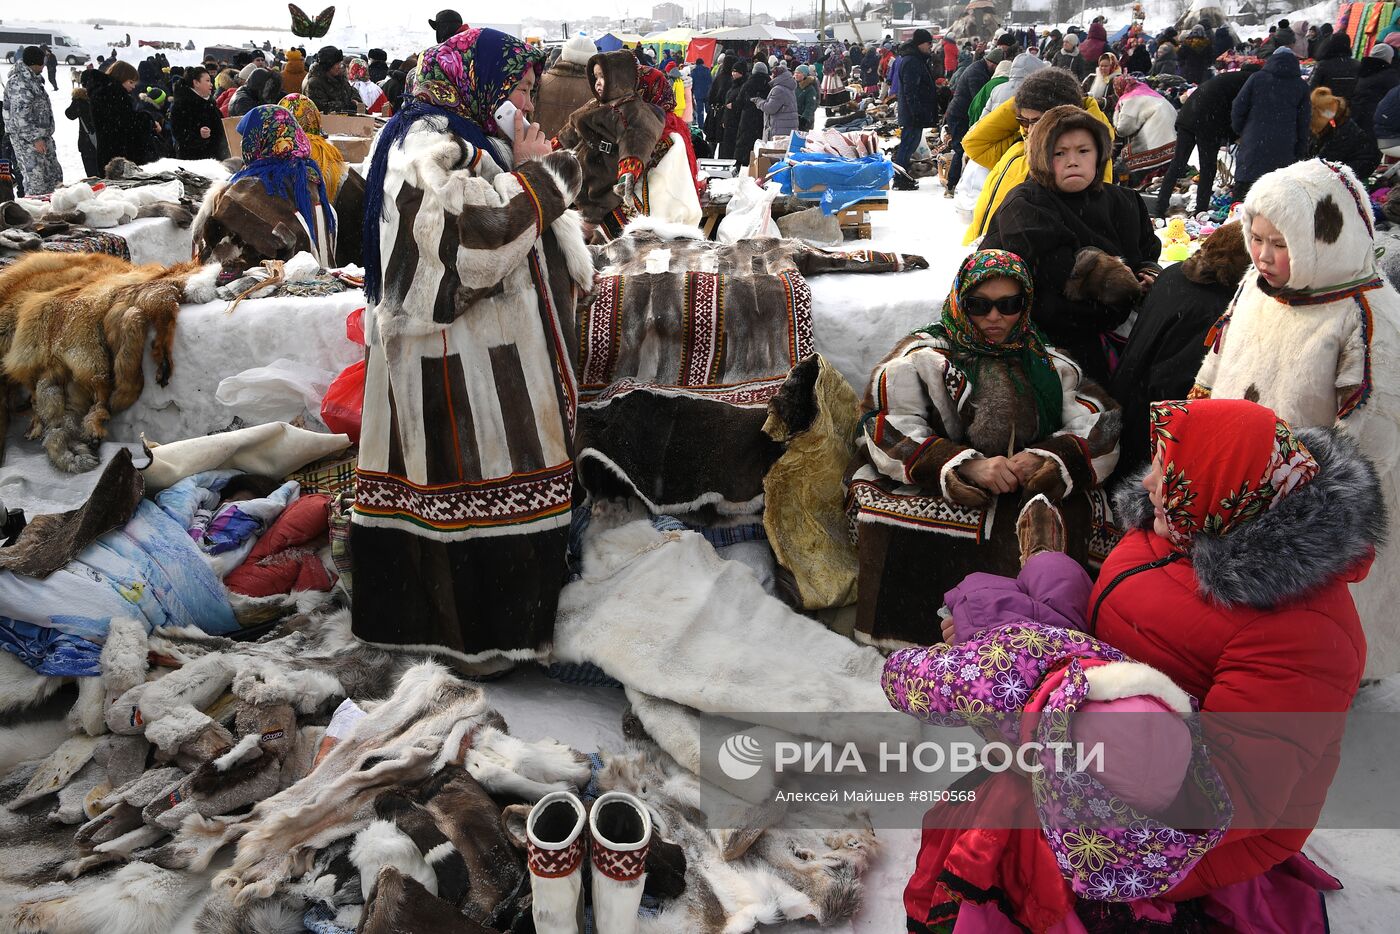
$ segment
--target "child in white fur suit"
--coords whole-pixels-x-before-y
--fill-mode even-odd
[[[1400,510],[1400,295],[1378,271],[1374,254],[1374,228],[1367,192],[1348,167],[1312,159],[1269,173],[1252,186],[1242,209],[1243,232],[1253,261],[1229,308],[1207,337],[1208,348],[1191,397],[1244,398],[1269,407],[1295,428],[1338,426],[1348,431],[1377,469],[1391,518]],[[1400,547],[1383,547],[1368,578],[1352,587],[1369,645],[1365,677],[1379,677],[1400,671],[1400,629],[1393,611],[1400,599]]]

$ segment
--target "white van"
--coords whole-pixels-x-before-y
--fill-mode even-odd
[[[55,29],[35,27],[0,26],[0,49],[4,50],[5,61],[11,63],[16,61],[21,50],[27,46],[50,46],[59,62],[71,65],[81,65],[93,60],[94,56],[75,39]]]

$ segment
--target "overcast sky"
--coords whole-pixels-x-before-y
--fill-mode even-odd
[[[335,26],[344,25],[348,21],[359,27],[420,25],[427,30],[426,20],[446,5],[459,11],[467,22],[512,22],[528,16],[544,19],[600,15],[620,17],[649,17],[654,0],[531,0],[527,3],[474,2],[454,3],[449,0],[395,0],[391,2],[361,2],[336,4]],[[95,17],[207,27],[232,23],[287,28],[290,21],[285,0],[244,0],[236,4],[199,4],[181,0],[144,0],[129,4],[114,4],[109,0],[65,0],[51,6],[64,23]],[[813,1],[793,2],[786,0],[753,0],[753,11],[785,18],[794,10],[811,10]],[[34,7],[6,1],[4,20],[39,20],[43,14],[27,12]],[[710,0],[710,9],[717,12],[723,5],[748,13],[749,0]],[[299,5],[313,18],[328,4],[320,0],[305,0]],[[840,10],[839,0],[828,0],[828,16]],[[696,10],[696,0],[677,0],[689,12]]]

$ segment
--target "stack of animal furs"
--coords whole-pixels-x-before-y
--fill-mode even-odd
[[[52,463],[61,470],[78,473],[97,466],[96,448],[106,435],[106,420],[135,402],[144,387],[143,358],[148,331],[154,329],[153,355],[160,385],[167,385],[173,369],[172,349],[177,313],[182,302],[212,302],[218,266],[187,262],[168,267],[157,264],[136,266],[115,257],[99,254],[38,254],[27,257],[0,272],[0,423],[0,446],[8,429],[9,407],[19,389],[27,391],[33,402],[33,416],[27,438],[41,439]]]
[[[259,642],[243,643],[176,629],[147,636],[142,624],[116,620],[103,651],[101,676],[83,680],[69,722],[76,732],[46,758],[17,768],[0,784],[0,837],[8,857],[0,869],[0,930],[157,934],[212,887],[198,930],[228,934],[287,929],[265,926],[267,919],[301,918],[314,904],[343,928],[354,929],[385,865],[421,882],[430,894],[380,914],[412,918],[437,907],[433,894],[461,916],[458,929],[407,925],[399,930],[508,930],[530,891],[523,853],[506,844],[494,795],[506,801],[533,801],[552,791],[581,788],[591,774],[586,758],[551,740],[527,744],[510,736],[482,691],[432,661],[415,663],[356,642],[345,611],[294,618]],[[2,696],[11,704],[43,694],[9,677]],[[227,846],[232,857],[209,883],[209,863]]]
[[[764,474],[782,450],[762,432],[769,402],[797,363],[813,352],[811,293],[804,276],[828,272],[891,272],[928,266],[923,257],[871,251],[833,252],[816,249],[798,240],[763,238],[723,244],[705,240],[697,228],[658,224],[644,217],[628,225],[626,235],[594,250],[596,277],[593,291],[579,309],[579,474],[590,493],[609,496],[621,491],[640,498],[653,512],[686,513],[708,505],[728,514],[754,514],[762,508]]]
[[[653,827],[644,890],[653,897],[639,930],[647,934],[745,932],[762,923],[805,918],[830,923],[848,918],[860,907],[860,876],[875,850],[870,826],[844,815],[838,831],[778,829],[773,814],[727,833],[711,833],[705,810],[708,792],[628,718],[626,748],[616,756],[588,758],[549,739],[529,743],[510,735],[483,688],[461,680],[439,664],[377,650],[353,639],[346,610],[290,618],[257,642],[240,642],[172,628],[147,635],[141,623],[114,621],[98,677],[83,679],[65,731],[12,727],[5,730],[0,776],[0,931],[78,934],[164,934],[192,915],[201,934],[265,934],[309,930],[325,934],[395,934],[406,931],[476,934],[531,931],[533,877],[521,841],[508,830],[507,808],[562,790],[590,797],[609,791],[627,792],[644,802]],[[0,714],[62,699],[5,653],[0,653]]]

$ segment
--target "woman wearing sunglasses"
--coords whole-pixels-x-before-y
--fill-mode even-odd
[[[1030,268],[1019,256],[1000,250],[982,250],[966,258],[943,305],[941,318],[902,339],[872,373],[857,438],[858,456],[850,476],[848,505],[857,528],[860,565],[857,635],[882,647],[938,642],[942,635],[938,612],[944,593],[974,571],[1015,576],[1024,558],[1043,547],[1065,552],[1088,567],[1096,566],[1114,542],[1102,534],[1112,523],[1100,485],[1117,464],[1120,407],[1067,356],[1049,347],[1028,314],[1035,293]]]

